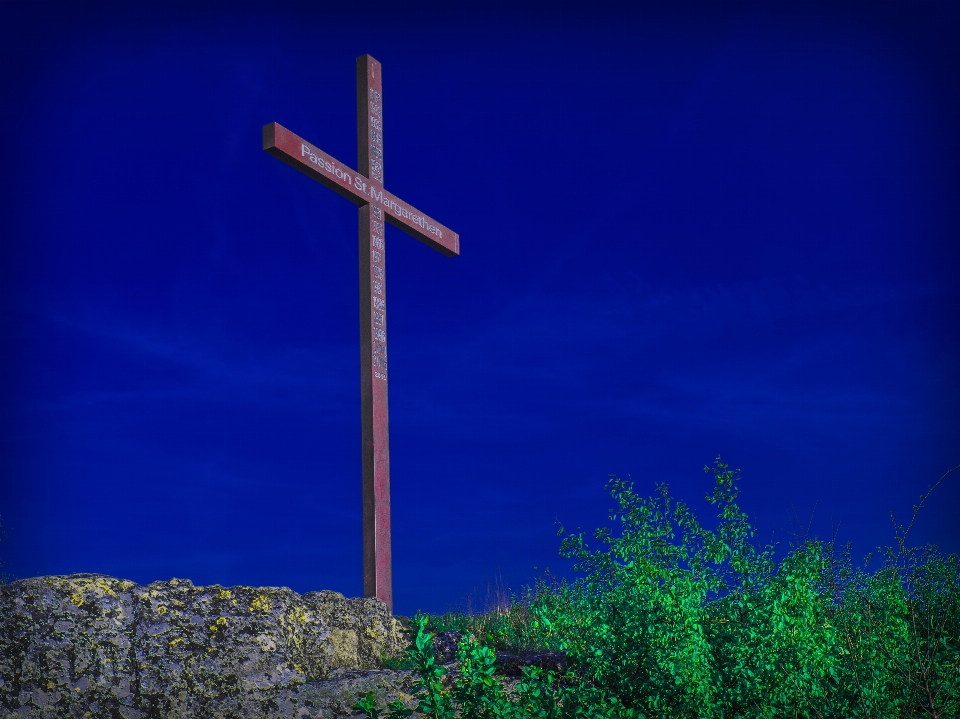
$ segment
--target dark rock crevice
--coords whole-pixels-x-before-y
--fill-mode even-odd
[[[545,671],[553,671],[559,674],[565,672],[568,667],[568,661],[564,652],[521,652],[517,653],[498,650],[494,653],[496,657],[496,674],[511,677],[521,677],[523,666],[536,666]],[[441,665],[455,663],[458,648],[463,636],[461,632],[453,631],[437,633],[433,639],[434,657],[436,662]]]

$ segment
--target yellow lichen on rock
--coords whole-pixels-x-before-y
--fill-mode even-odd
[[[272,607],[272,601],[270,597],[259,593],[249,605],[249,611],[257,611],[267,613],[271,611]]]
[[[308,620],[308,616],[306,610],[300,605],[295,605],[287,615],[288,618],[291,624],[295,623],[301,625],[306,624]]]
[[[280,615],[279,622],[282,630],[290,646],[296,649],[302,649],[303,645],[303,626],[307,620],[307,612],[301,605],[294,605],[289,612]]]
[[[358,648],[358,640],[356,632],[351,630],[330,629],[330,638],[337,664],[340,666],[352,668],[357,667],[359,663]]]
[[[90,574],[22,580],[9,587],[0,587],[0,617],[15,624],[11,636],[31,636],[28,650],[12,663],[22,684],[21,696],[52,705],[68,698],[81,712],[106,700],[143,712],[170,700],[182,713],[163,716],[184,718],[230,716],[239,702],[252,708],[249,716],[306,718],[303,700],[317,701],[317,682],[343,681],[344,696],[335,705],[352,706],[359,695],[358,677],[333,673],[338,670],[361,671],[380,668],[382,657],[393,654],[398,625],[381,603],[328,591],[300,595],[285,587],[196,587],[188,580],[157,581],[146,587],[103,575]],[[0,633],[0,655],[9,665],[10,645]],[[12,685],[0,662],[0,687]],[[327,712],[327,697],[323,700],[324,711],[308,716],[346,716]],[[364,683],[381,681],[379,673],[361,678]],[[403,678],[405,692],[413,686]]]
[[[106,579],[100,578],[96,578],[92,583],[107,595],[113,598],[117,596],[110,584]]]

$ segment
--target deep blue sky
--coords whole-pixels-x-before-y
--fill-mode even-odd
[[[202,583],[277,585],[358,595],[361,589],[357,212],[352,204],[261,151],[261,125],[276,120],[350,166],[356,166],[355,57],[368,52],[384,64],[385,186],[461,234],[462,256],[447,259],[392,227],[387,234],[395,611],[438,611],[483,595],[497,573],[515,590],[547,568],[563,576],[555,521],[589,530],[606,522],[608,474],[631,475],[643,495],[663,481],[706,516],[704,467],[719,453],[743,471],[742,502],[767,539],[788,543],[791,523],[812,521],[810,534],[853,542],[859,555],[894,539],[889,512],[905,520],[918,497],[960,458],[960,16],[948,4],[679,3],[509,11],[490,5],[251,5],[0,4],[2,399],[0,516],[7,531],[0,559],[18,577],[94,570],[143,583],[176,576]],[[920,517],[912,539],[959,552],[960,471],[949,476]]]

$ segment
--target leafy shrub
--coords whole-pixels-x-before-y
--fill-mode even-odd
[[[939,555],[935,547],[909,548],[905,542],[911,527],[896,526],[897,548],[884,549],[882,566],[872,574],[852,567],[849,545],[838,552],[832,544],[802,539],[777,565],[772,546],[754,547],[754,530],[737,504],[739,471],[733,471],[718,458],[712,468],[716,485],[706,500],[718,510],[717,529],[705,529],[685,504],[672,501],[665,485],[651,499],[638,498],[630,484],[613,476],[607,487],[618,505],[609,518],[621,523],[618,537],[606,528],[593,533],[604,548],[591,551],[582,533],[564,536],[560,551],[584,577],[572,583],[538,584],[508,609],[485,617],[444,617],[434,624],[466,633],[458,652],[460,674],[447,689],[441,681],[446,669],[434,665],[428,617],[419,616],[411,659],[421,676],[418,711],[437,719],[461,717],[600,717],[715,718],[830,717],[841,718],[960,717],[960,557]],[[566,652],[569,670],[562,676],[528,667],[510,697],[495,673],[495,654],[475,637],[484,636],[490,645],[534,647]],[[914,509],[914,518],[929,494]]]
[[[442,680],[447,670],[435,663],[432,645],[432,634],[426,631],[430,616],[417,614],[417,635],[409,652],[421,678],[415,687],[417,701],[416,711],[431,719],[452,719],[457,715],[474,719],[519,719],[523,717],[538,717],[544,719],[560,719],[568,717],[623,719],[631,719],[638,714],[623,706],[617,698],[598,688],[582,684],[570,686],[571,675],[564,677],[566,684],[553,672],[544,672],[537,667],[524,667],[522,680],[515,685],[513,698],[509,696],[501,678],[495,676],[495,658],[493,650],[477,641],[473,635],[467,635],[458,647],[459,674],[447,688]],[[379,719],[380,712],[372,692],[352,707],[372,719]],[[411,712],[397,699],[388,707],[390,719],[400,719],[400,712]]]

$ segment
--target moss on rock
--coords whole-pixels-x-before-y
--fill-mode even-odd
[[[0,706],[7,717],[122,717],[129,719],[196,717],[330,717],[350,715],[354,688],[358,694],[374,689],[387,699],[409,692],[412,681],[408,672],[381,671],[382,657],[400,657],[406,644],[401,627],[379,599],[347,598],[331,590],[300,595],[284,587],[195,587],[190,580],[174,579],[145,586],[99,574],[75,574],[24,579],[0,587]]]

